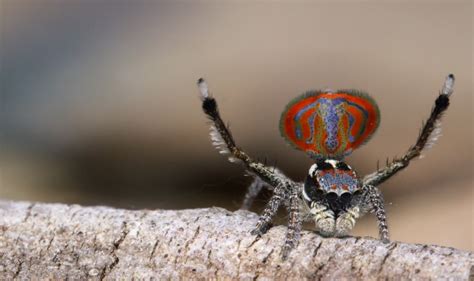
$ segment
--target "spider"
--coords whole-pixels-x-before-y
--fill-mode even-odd
[[[403,157],[395,159],[382,168],[361,178],[357,174],[343,159],[354,150],[369,140],[380,124],[380,113],[376,102],[365,92],[354,90],[339,90],[309,91],[292,100],[283,111],[280,121],[280,133],[295,148],[303,151],[314,160],[304,182],[296,182],[288,178],[277,168],[268,166],[253,159],[237,146],[230,131],[221,118],[216,101],[209,92],[207,82],[202,78],[197,81],[204,112],[211,121],[210,132],[212,143],[222,154],[227,155],[230,162],[243,164],[248,173],[254,176],[254,180],[249,187],[241,208],[248,209],[255,198],[263,188],[271,189],[273,193],[260,216],[255,228],[250,234],[260,237],[266,233],[271,226],[272,220],[280,206],[286,206],[289,215],[286,237],[281,253],[284,260],[297,244],[304,221],[314,221],[318,233],[326,237],[345,237],[353,228],[357,219],[367,213],[374,213],[378,222],[379,238],[385,243],[389,243],[389,235],[383,198],[378,186],[409,165],[410,161],[421,156],[421,152],[434,144],[440,135],[441,117],[448,107],[454,84],[454,76],[450,73],[446,78],[444,84],[428,119],[424,124],[416,141]]]

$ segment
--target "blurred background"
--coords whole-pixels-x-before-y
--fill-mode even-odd
[[[0,200],[21,200],[117,206],[125,208],[174,209],[218,206],[236,210],[251,179],[244,176],[241,166],[231,164],[218,154],[210,144],[206,119],[202,113],[195,82],[201,76],[206,77],[238,144],[253,156],[275,164],[292,178],[303,180],[312,161],[302,153],[290,148],[280,136],[278,126],[279,116],[288,101],[308,89],[327,88],[354,88],[368,91],[378,102],[382,116],[381,126],[371,141],[346,159],[361,175],[374,171],[378,160],[384,164],[387,157],[401,156],[415,140],[423,120],[427,117],[446,75],[451,72],[456,75],[455,93],[443,123],[443,138],[419,160],[381,187],[387,203],[392,239],[408,242],[431,243],[473,250],[473,65],[472,1],[364,2],[355,1],[287,2],[251,2],[227,1],[213,2],[0,0],[0,94]],[[356,227],[354,235],[377,236],[376,220],[368,215]],[[252,210],[260,211],[270,194],[263,193]],[[284,222],[286,214],[282,211],[279,221]]]

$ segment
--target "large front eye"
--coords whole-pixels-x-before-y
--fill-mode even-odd
[[[346,209],[349,205],[351,201],[352,197],[352,194],[348,192],[346,192],[340,195],[340,201],[343,208]]]

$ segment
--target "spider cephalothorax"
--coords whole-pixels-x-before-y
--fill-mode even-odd
[[[363,177],[359,178],[356,173],[343,159],[369,140],[379,126],[380,116],[378,106],[368,94],[355,90],[341,90],[309,91],[291,101],[281,115],[280,124],[280,133],[294,147],[303,151],[314,160],[304,183],[292,181],[276,168],[267,166],[251,158],[237,146],[228,128],[221,119],[215,99],[210,96],[206,82],[202,79],[198,80],[204,111],[211,120],[211,140],[221,154],[228,154],[229,161],[243,163],[249,173],[255,177],[245,197],[242,208],[247,209],[263,187],[267,187],[274,192],[252,233],[261,236],[269,229],[272,220],[281,204],[286,205],[289,215],[287,236],[282,252],[284,258],[296,244],[304,220],[313,220],[320,235],[341,237],[347,235],[353,228],[357,219],[366,213],[373,212],[378,221],[380,239],[385,242],[389,241],[388,230],[383,200],[377,186],[407,166],[411,160],[421,155],[422,150],[432,145],[439,138],[441,116],[449,105],[449,98],[453,91],[454,77],[451,73],[447,78],[428,119],[424,125],[416,142],[403,157],[394,160],[385,167]]]

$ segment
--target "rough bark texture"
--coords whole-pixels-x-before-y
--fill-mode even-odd
[[[350,237],[345,239],[323,238],[312,232],[303,232],[299,245],[285,262],[280,260],[280,248],[283,242],[286,228],[282,226],[275,227],[259,240],[249,234],[257,219],[257,214],[245,211],[230,212],[219,208],[174,211],[168,210],[148,210],[134,211],[101,207],[89,207],[17,202],[0,202],[0,279],[48,278],[63,279],[116,279],[121,278],[190,279],[207,279],[211,278],[228,279],[321,279],[325,280],[344,279],[439,279],[468,280],[473,273],[473,253],[445,247],[399,243],[383,244],[371,238]]]

